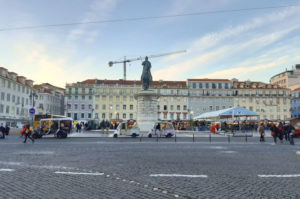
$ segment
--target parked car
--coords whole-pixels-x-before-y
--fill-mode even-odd
[[[155,123],[151,129],[148,133],[148,137],[150,138],[154,136],[165,137],[169,138],[175,135],[175,130],[172,123],[168,122],[158,121],[160,122],[155,122]]]
[[[113,137],[116,138],[121,135],[132,136],[132,137],[136,137],[140,135],[140,129],[137,124],[136,121],[132,120],[128,120],[130,121],[124,121],[119,123],[118,127],[116,129],[113,134]]]

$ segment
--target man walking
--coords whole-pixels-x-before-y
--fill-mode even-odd
[[[34,143],[34,139],[31,137],[32,129],[30,127],[29,121],[25,126],[25,130],[24,135],[25,133],[25,138],[23,143],[26,143],[27,139],[27,138],[31,139],[32,143]]]
[[[265,134],[264,127],[263,123],[261,123],[259,128],[260,138],[260,142],[265,142],[265,137],[264,139]]]
[[[2,138],[1,136],[0,139],[4,139],[5,137],[5,129],[2,123],[1,122],[0,130],[2,134]]]

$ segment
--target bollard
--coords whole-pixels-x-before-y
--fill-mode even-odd
[[[194,141],[194,132],[193,134],[193,143]]]

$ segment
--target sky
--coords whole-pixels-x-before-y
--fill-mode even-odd
[[[111,67],[107,66],[109,61],[122,61],[125,56],[129,59],[178,51],[187,50],[183,53],[149,59],[152,65],[151,71],[154,80],[184,81],[195,78],[221,78],[269,82],[270,77],[291,68],[300,62],[300,0],[162,0],[53,0],[49,1],[31,0],[0,0],[0,29],[17,27],[45,25],[145,17],[173,15],[211,11],[256,8],[299,4],[296,6],[283,8],[207,14],[179,17],[148,19],[143,20],[43,28],[0,31],[0,66],[33,80],[37,84],[46,82],[61,87],[65,87],[66,83],[72,83],[89,79],[111,79],[115,80],[123,78],[123,64],[116,64]],[[142,60],[127,63],[127,80],[139,80],[142,72]]]

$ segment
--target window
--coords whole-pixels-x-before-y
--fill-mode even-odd
[[[8,92],[7,97],[7,101],[10,102],[10,94]]]
[[[171,113],[170,115],[170,119],[173,120],[174,120],[174,113]]]
[[[71,113],[68,113],[67,116],[70,117],[71,117]]]
[[[4,111],[4,105],[2,104],[0,104],[0,113],[3,113]]]
[[[5,97],[5,93],[3,92],[1,92],[1,100],[3,100],[4,102]]]
[[[85,94],[85,88],[82,88],[82,94]]]
[[[75,88],[75,94],[78,94],[78,88]]]
[[[126,105],[123,105],[123,110],[126,110]]]
[[[90,113],[88,113],[88,118],[91,118],[92,116],[92,114]]]
[[[167,113],[162,114],[164,115],[164,119],[167,119]]]
[[[171,112],[172,110],[173,112],[174,107],[172,104],[170,107]]]
[[[89,94],[93,94],[92,88],[89,88]]]
[[[126,113],[123,113],[123,119],[126,119]]]
[[[216,106],[216,110],[219,110],[219,106]]]
[[[209,106],[209,110],[212,111],[213,109],[213,107],[211,106]]]
[[[116,110],[120,110],[120,105],[116,105]]]
[[[127,97],[125,96],[123,96],[123,101],[126,101],[127,99]]]
[[[221,89],[222,89],[222,83],[218,83],[218,88]]]
[[[205,85],[208,90],[209,87],[209,83],[206,83]]]
[[[85,96],[83,94],[82,99],[83,100],[85,100]]]
[[[133,110],[133,105],[130,105],[130,110]]]
[[[105,113],[102,113],[102,119],[105,119]]]
[[[85,105],[83,103],[81,106],[82,111],[83,110],[85,109]]]
[[[183,110],[187,110],[187,105],[184,105],[183,108]]]
[[[106,96],[102,96],[102,100],[105,101],[106,101]]]
[[[167,110],[167,105],[164,105],[164,110]]]
[[[67,109],[71,109],[71,104],[67,104]],[[41,103],[41,105],[42,105],[42,104]]]
[[[92,96],[89,96],[89,100],[92,100]]]
[[[196,88],[196,83],[192,83],[192,88]]]
[[[72,96],[68,96],[68,99],[71,100],[72,98]]]
[[[95,119],[98,119],[98,113],[95,113]]]
[[[75,96],[75,100],[78,100],[78,96]]]
[[[120,101],[120,96],[116,96],[116,101]]]
[[[6,114],[9,114],[9,106],[6,106]]]
[[[78,109],[78,105],[76,104],[74,104],[74,109]]]
[[[160,109],[160,105],[158,105],[157,108],[158,112]]]
[[[133,119],[133,114],[131,113],[130,115],[130,119]]]
[[[106,105],[104,103],[102,106],[102,110],[106,110]]]
[[[214,83],[212,83],[212,88],[215,89],[216,88],[216,84]]]
[[[98,104],[96,104],[95,107],[96,110],[98,110]]]
[[[131,102],[134,101],[134,97],[132,96],[130,96],[130,100]]]
[[[81,118],[84,118],[84,113],[81,113]]]
[[[202,88],[202,83],[199,83],[199,88]]]
[[[180,105],[177,105],[177,109],[179,112],[180,109]]]

